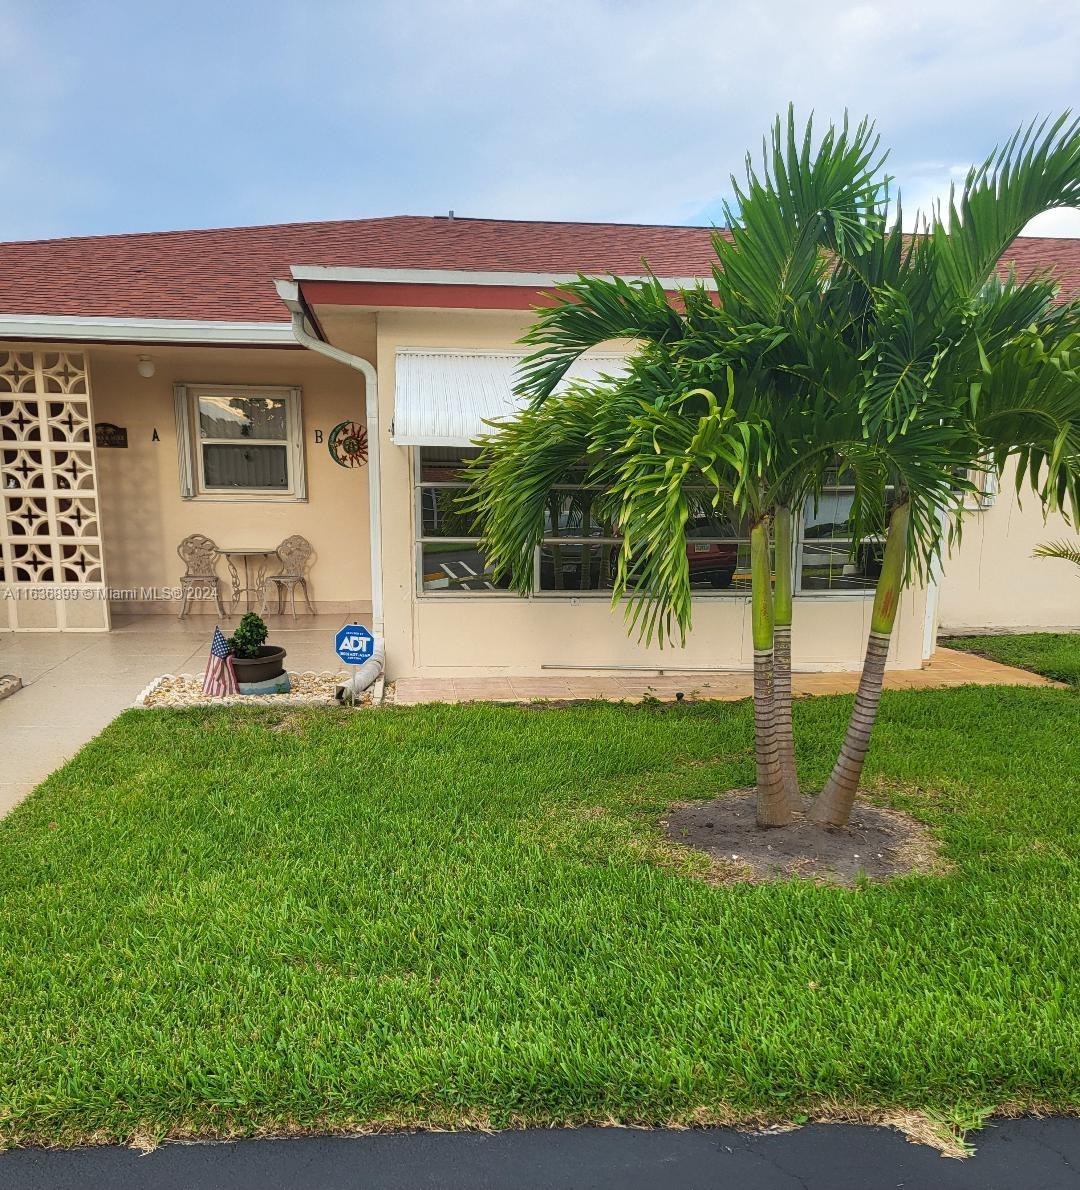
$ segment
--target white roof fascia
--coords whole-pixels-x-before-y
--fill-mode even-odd
[[[617,276],[626,281],[652,280],[646,274],[547,273],[429,269],[364,268],[347,266],[298,266],[291,266],[291,276],[298,281],[334,281],[378,283],[501,286],[540,288],[578,280],[580,275],[599,277]],[[715,290],[713,277],[704,278],[685,276],[655,278],[667,289],[702,287]]]
[[[177,344],[295,345],[289,322],[233,322],[209,320],[71,316],[0,313],[0,339],[54,339],[93,342],[137,342]]]

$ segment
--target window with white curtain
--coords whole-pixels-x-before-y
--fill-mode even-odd
[[[175,396],[182,494],[187,498],[219,498],[306,499],[299,388],[223,385],[176,385]]]

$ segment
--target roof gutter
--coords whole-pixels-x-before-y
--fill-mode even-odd
[[[300,345],[336,361],[359,372],[364,377],[366,424],[368,439],[368,476],[369,498],[371,592],[373,631],[377,638],[383,638],[383,597],[380,440],[378,414],[379,404],[377,371],[368,360],[335,347],[308,331],[308,319],[298,285],[295,281],[277,280],[275,284],[279,296],[289,310],[291,317],[291,337]]]
[[[0,314],[0,339],[36,339],[97,342],[176,344],[262,345],[291,346],[294,340],[290,326],[283,322],[231,322],[211,320],[45,315],[31,314]]]

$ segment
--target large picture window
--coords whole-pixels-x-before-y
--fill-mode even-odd
[[[306,499],[299,389],[242,386],[178,385],[175,392],[182,492],[186,497],[227,498]]]
[[[458,503],[467,486],[460,475],[463,466],[478,455],[476,449],[421,447],[414,451],[415,465],[418,591],[425,594],[496,593],[507,590],[507,580],[495,581],[469,516]],[[544,535],[534,557],[533,594],[539,596],[585,596],[609,594],[613,588],[621,539],[597,489],[569,482],[553,488],[544,513]],[[747,593],[750,587],[748,534],[715,513],[702,492],[699,505],[692,509],[688,533],[687,553],[692,587],[701,594]]]
[[[474,449],[421,447],[414,449],[417,536],[416,553],[418,591],[424,594],[507,593],[508,582],[495,580],[469,514],[461,509],[460,498],[467,489],[461,469],[480,453]],[[545,512],[543,537],[534,557],[533,596],[586,596],[611,593],[621,540],[597,489],[569,482],[552,490]],[[805,595],[870,594],[880,574],[884,547],[884,536],[872,536],[854,549],[848,525],[855,489],[834,479],[815,502],[809,500],[798,521],[794,563],[796,592]],[[691,512],[687,530],[687,555],[691,586],[696,595],[749,595],[751,586],[748,526],[735,524],[713,509],[705,490],[691,496]],[[885,490],[891,504],[892,488]]]

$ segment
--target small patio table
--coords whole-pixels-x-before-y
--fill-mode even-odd
[[[232,593],[232,609],[236,609],[242,598],[246,598],[247,610],[252,611],[255,598],[261,598],[266,579],[269,560],[276,556],[276,547],[265,548],[253,547],[241,547],[237,548],[221,548],[221,553],[225,558],[230,574]],[[241,582],[241,574],[236,562],[241,563],[243,577]]]

